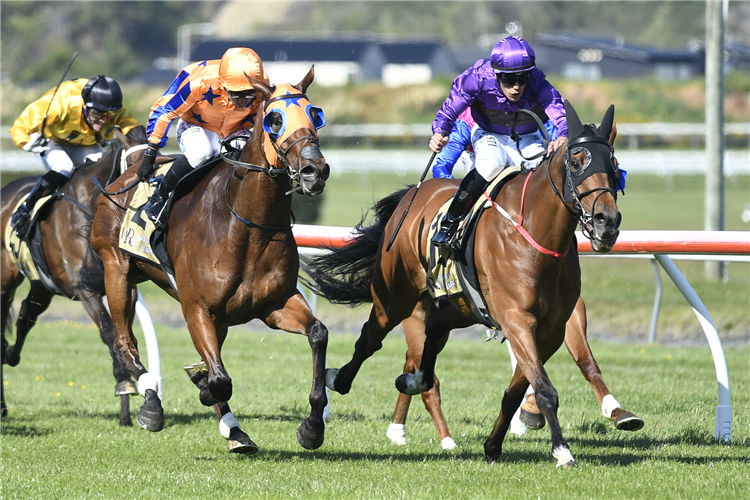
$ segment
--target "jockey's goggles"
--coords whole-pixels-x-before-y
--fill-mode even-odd
[[[254,100],[257,92],[254,88],[249,90],[236,92],[225,89],[230,99],[247,99]]]
[[[101,120],[108,121],[115,115],[115,111],[104,111],[94,108],[88,108],[88,112],[92,119],[97,120]]]
[[[506,87],[513,87],[517,81],[519,85],[528,85],[530,81],[531,77],[531,71],[524,71],[526,72],[508,73],[501,73],[503,72],[496,73],[496,77],[501,84]]]

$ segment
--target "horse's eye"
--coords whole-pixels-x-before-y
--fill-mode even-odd
[[[276,112],[272,112],[271,115],[270,122],[273,133],[278,133],[281,128],[283,124],[283,119],[280,113]]]
[[[590,151],[586,148],[582,147],[576,147],[571,151],[570,166],[571,173],[579,175],[584,171],[591,162],[591,155]]]

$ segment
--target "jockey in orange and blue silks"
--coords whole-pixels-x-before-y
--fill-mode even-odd
[[[163,226],[166,222],[158,219],[168,196],[180,178],[219,152],[222,141],[238,135],[250,135],[261,99],[252,87],[245,75],[268,84],[268,79],[259,56],[251,48],[229,48],[220,60],[209,60],[193,63],[183,69],[162,97],[152,106],[147,128],[149,146],[138,173],[140,179],[145,182],[151,172],[158,149],[166,145],[169,126],[178,117],[177,142],[184,155],[176,160],[150,199],[145,209],[147,216],[156,224]]]
[[[468,109],[476,123],[471,136],[471,141],[475,155],[475,167],[464,178],[432,242],[437,246],[449,246],[460,221],[464,218],[483,191],[486,183],[494,179],[505,167],[512,166],[535,168],[544,152],[543,136],[534,118],[519,110],[533,110],[543,122],[550,118],[557,130],[559,137],[548,145],[549,152],[557,149],[567,139],[567,124],[562,96],[546,79],[544,73],[535,66],[535,53],[527,42],[520,37],[510,36],[499,41],[493,49],[489,59],[481,59],[455,79],[449,95],[432,124],[433,135],[429,147],[438,154],[448,142],[448,137],[459,115]]]
[[[75,169],[87,160],[96,161],[102,157],[103,151],[100,144],[115,137],[114,127],[118,126],[124,134],[140,124],[122,104],[122,92],[118,83],[109,76],[99,75],[89,79],[84,78],[63,82],[26,107],[10,129],[11,138],[17,146],[34,154],[48,171],[38,181],[24,202],[11,218],[11,224],[20,238],[24,237],[28,231],[31,211],[38,200],[54,192],[64,185],[72,175]]]

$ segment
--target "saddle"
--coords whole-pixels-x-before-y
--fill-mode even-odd
[[[429,249],[427,277],[427,289],[433,298],[449,298],[461,294],[465,296],[477,318],[486,326],[495,330],[501,329],[489,312],[486,302],[479,288],[479,283],[474,256],[474,249],[477,223],[486,209],[492,206],[490,202],[486,201],[476,203],[466,218],[460,224],[458,230],[458,252],[452,248],[437,249],[433,244]],[[485,193],[493,200],[504,184],[521,172],[520,167],[509,167],[502,171],[500,175],[486,188]],[[432,219],[428,236],[428,241],[439,228],[441,221],[451,202],[450,198]]]
[[[5,246],[13,262],[30,281],[40,281],[49,290],[55,294],[71,298],[72,296],[59,287],[51,277],[51,273],[45,257],[41,232],[39,228],[39,223],[46,214],[49,201],[61,197],[58,191],[38,200],[31,212],[31,219],[26,239],[19,239],[12,227],[9,220],[4,229],[4,240]],[[14,212],[26,200],[25,196],[14,206]]]
[[[161,267],[167,276],[173,288],[177,292],[176,283],[174,277],[174,270],[166,248],[166,238],[170,227],[163,229],[154,225],[144,212],[144,208],[150,196],[156,189],[173,162],[168,162],[159,165],[150,183],[140,183],[126,211],[120,233],[119,248],[123,251],[137,258],[148,261]],[[168,218],[175,201],[192,191],[199,182],[205,178],[222,159],[221,155],[216,155],[194,169],[180,180],[176,185],[165,205],[162,217]]]

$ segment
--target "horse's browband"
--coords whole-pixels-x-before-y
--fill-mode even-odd
[[[589,143],[591,142],[605,144],[608,148],[612,149],[612,147],[608,140],[599,137],[593,136],[582,136],[584,137],[579,137],[572,140],[568,143],[567,148],[569,149],[578,144],[585,143]]]
[[[296,94],[287,94],[279,96],[269,99],[269,100],[265,105],[264,110],[272,103],[278,101],[287,99],[298,98],[303,98],[308,99],[305,93],[298,93]]]

